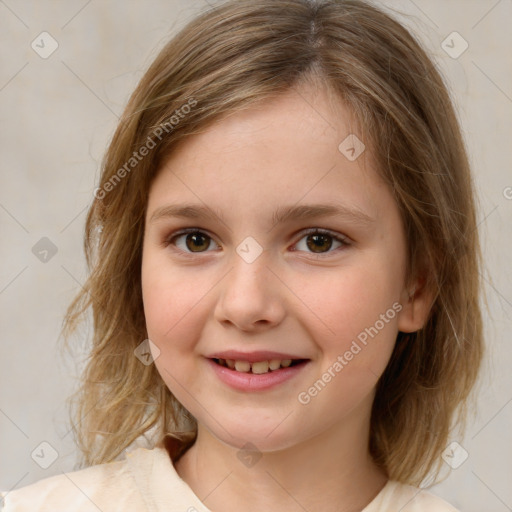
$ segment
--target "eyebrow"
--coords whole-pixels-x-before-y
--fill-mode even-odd
[[[293,220],[301,220],[322,217],[338,217],[356,224],[367,225],[374,222],[373,218],[357,208],[352,208],[343,205],[325,204],[311,204],[309,205],[297,205],[280,207],[273,213],[272,217],[273,225],[280,224]],[[182,218],[202,220],[209,220],[213,217],[217,217],[225,224],[225,220],[219,211],[204,205],[184,204],[176,204],[157,208],[152,214],[149,222],[153,223],[163,218]]]

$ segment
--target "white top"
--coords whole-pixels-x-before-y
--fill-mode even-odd
[[[129,512],[211,512],[194,493],[185,481],[180,478],[175,469],[169,453],[161,441],[153,449],[139,448],[125,454],[124,460],[101,464],[76,471],[53,476],[16,490],[0,492],[0,509],[4,512],[102,512],[118,511]],[[362,512],[445,512],[459,512],[441,498],[420,489],[393,481],[388,481],[381,491]],[[2,497],[5,502],[2,510]]]

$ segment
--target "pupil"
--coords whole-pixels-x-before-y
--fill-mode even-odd
[[[206,236],[200,233],[189,233],[186,238],[186,243],[189,250],[196,252],[201,252],[199,251],[193,251],[196,249],[207,249],[209,245],[208,241],[206,241]]]
[[[323,249],[328,250],[332,247],[332,241],[330,235],[318,234],[308,236],[308,248],[314,252],[323,252],[319,249],[325,248]],[[314,243],[309,243],[309,240],[314,240]],[[327,245],[327,247],[324,246]]]

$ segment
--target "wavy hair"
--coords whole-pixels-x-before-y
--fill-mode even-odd
[[[87,215],[84,244],[89,278],[69,307],[62,328],[67,341],[89,311],[95,328],[78,390],[73,396],[72,428],[85,466],[112,461],[133,442],[153,430],[157,436],[188,431],[191,444],[198,424],[169,391],[154,365],[143,365],[133,352],[147,337],[141,291],[142,244],[149,187],[159,167],[181,141],[224,116],[242,110],[254,102],[275,97],[308,79],[327,85],[335,98],[349,106],[369,143],[379,171],[396,198],[408,239],[407,274],[411,279],[420,268],[428,268],[427,286],[434,292],[434,303],[424,328],[412,334],[399,333],[392,357],[378,384],[372,411],[369,452],[391,479],[416,485],[431,473],[439,474],[440,456],[454,425],[462,425],[467,416],[470,393],[477,379],[483,352],[482,320],[479,307],[481,258],[476,219],[476,200],[466,150],[450,95],[439,71],[415,37],[389,14],[363,0],[236,0],[223,3],[193,19],[162,49],[132,94],[103,159],[100,182]]]

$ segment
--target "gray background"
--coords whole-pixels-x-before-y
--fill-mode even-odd
[[[69,428],[65,401],[75,387],[88,330],[82,329],[75,357],[60,357],[56,346],[65,307],[85,280],[85,262],[82,252],[82,235],[86,212],[99,176],[99,162],[131,91],[165,41],[199,11],[209,7],[205,0],[98,1],[75,0],[66,2],[55,0],[28,1],[0,0],[0,128],[1,132],[0,241],[0,312],[2,329],[0,367],[0,488],[7,491],[74,468],[77,454]],[[459,468],[451,470],[446,463],[446,480],[430,489],[464,511],[504,512],[512,509],[512,350],[510,343],[512,284],[510,265],[512,213],[511,131],[512,125],[511,0],[404,0],[381,2],[404,13],[402,19],[427,45],[447,78],[455,98],[474,169],[480,203],[479,215],[486,265],[484,274],[490,311],[485,312],[488,355],[479,389],[477,411],[463,439],[453,438],[470,456]],[[455,59],[442,49],[442,41],[455,30],[470,44],[467,50]],[[45,60],[30,47],[45,30],[58,42],[58,49]],[[45,236],[58,250],[36,256],[32,249]],[[54,449],[59,457],[46,469],[39,466],[50,461]],[[51,48],[47,38],[44,49]]]

